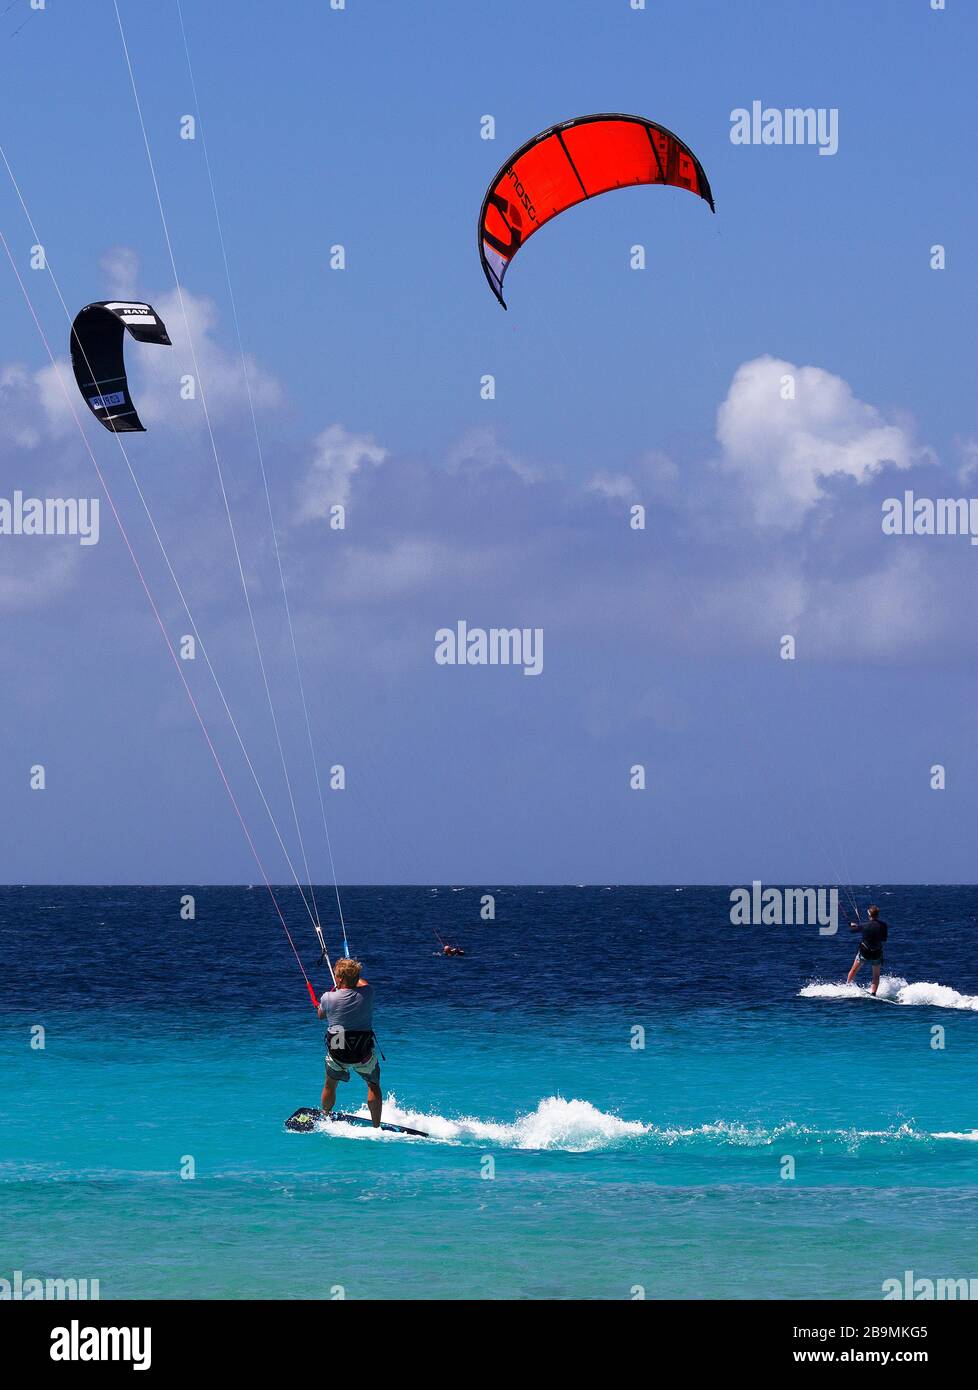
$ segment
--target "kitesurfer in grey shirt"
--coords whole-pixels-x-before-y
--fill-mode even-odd
[[[323,994],[319,1002],[318,1017],[327,1022],[325,1076],[320,1107],[328,1114],[335,1103],[337,1083],[349,1081],[351,1069],[362,1076],[367,1086],[367,1103],[373,1126],[378,1128],[381,1123],[383,1097],[380,1085],[380,1068],[373,1031],[373,988],[361,976],[361,962],[342,957],[336,962],[334,970],[335,987]]]

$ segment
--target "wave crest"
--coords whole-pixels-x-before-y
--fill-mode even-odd
[[[910,982],[900,977],[882,975],[876,1000],[908,1006],[926,1006],[960,1010],[978,1011],[978,996],[963,994],[948,986],[933,982]],[[815,981],[806,985],[799,991],[799,997],[829,999],[873,999],[868,987],[857,984],[822,982]]]

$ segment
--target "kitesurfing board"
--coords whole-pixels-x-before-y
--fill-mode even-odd
[[[358,1127],[373,1128],[371,1120],[367,1117],[332,1111],[327,1113],[318,1108],[300,1107],[285,1121],[285,1128],[290,1132],[304,1133],[313,1131],[318,1124],[328,1122],[344,1122]],[[395,1124],[381,1122],[380,1130],[415,1137],[432,1137],[425,1132]]]

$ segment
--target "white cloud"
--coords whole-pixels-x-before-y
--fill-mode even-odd
[[[624,473],[601,471],[593,475],[585,484],[585,490],[596,493],[612,501],[640,502],[649,500],[676,501],[679,492],[680,476],[679,466],[667,455],[657,450],[647,451],[638,461],[635,470],[637,477]]]
[[[348,505],[355,476],[367,464],[378,467],[387,459],[388,451],[379,445],[372,436],[353,434],[340,425],[331,425],[315,439],[314,457],[300,489],[296,520],[300,522],[323,519],[334,504]]]
[[[100,260],[100,267],[103,277],[103,286],[106,298],[140,299],[139,280],[140,261],[138,255],[134,249],[124,246],[116,246],[104,253]]]
[[[674,500],[678,498],[681,484],[681,471],[679,465],[665,453],[657,450],[651,450],[646,453],[640,461],[640,469],[645,488],[649,495],[664,500]]]
[[[628,474],[601,472],[592,476],[585,485],[586,491],[593,492],[609,500],[634,501],[640,496],[640,489]]]
[[[907,633],[924,635],[935,618],[935,590],[916,554],[880,552],[872,572],[828,573],[812,564],[811,548],[827,515],[813,512],[835,474],[865,485],[889,462],[901,469],[926,457],[904,423],[857,399],[846,382],[824,370],[764,357],[740,365],[718,410],[717,429],[726,488],[714,471],[678,464],[657,450],[619,461],[610,446],[601,468],[583,483],[568,485],[555,474],[550,488],[513,486],[543,476],[504,444],[493,427],[483,423],[468,431],[448,453],[446,466],[381,467],[391,455],[373,436],[333,424],[316,435],[297,492],[293,523],[320,520],[369,482],[380,495],[370,539],[346,537],[325,556],[312,530],[292,531],[289,561],[307,576],[296,610],[314,623],[335,607],[375,609],[384,630],[386,605],[450,598],[456,605],[476,593],[507,609],[527,598],[560,631],[604,630],[609,611],[669,634],[675,642],[768,644],[783,631],[803,631],[810,650],[857,649],[880,657],[900,647]],[[47,451],[47,468],[84,474],[86,491],[93,486],[84,450],[63,448],[62,437],[75,430],[52,368],[35,371],[12,362],[0,368],[5,465],[12,478],[29,451]],[[200,405],[179,400],[179,375],[194,370],[177,294],[152,297],[176,344],[172,350],[126,341],[134,397],[146,424],[200,421]],[[250,435],[250,414],[237,351],[223,346],[212,302],[184,293],[212,417],[228,416],[236,432],[224,431],[217,441]],[[221,515],[214,519],[212,470],[194,467],[201,477],[197,531],[185,543],[199,584],[217,604],[229,572],[214,549],[213,570],[201,565],[211,528],[223,535]],[[630,546],[624,563],[619,544],[622,502],[666,500],[671,512],[654,547]],[[781,547],[746,544],[732,500],[746,504],[758,524],[794,530]],[[731,518],[728,529],[712,528],[706,549],[686,547],[681,526],[711,508]],[[275,590],[274,571],[262,546],[263,508],[255,505],[254,584],[259,600]],[[76,573],[58,562],[28,581],[36,601],[73,582]],[[503,539],[488,540],[477,524],[494,497],[505,498],[510,525]],[[139,270],[134,257],[122,247],[108,254],[102,269],[117,291]],[[0,603],[9,608],[28,602],[26,577],[12,570],[0,575]],[[278,405],[281,395],[273,376],[253,365],[253,384],[258,407]],[[77,395],[69,363],[60,366],[87,429],[100,433]],[[966,477],[978,470],[975,441],[958,443]],[[796,379],[796,399],[780,399],[784,375]],[[580,507],[582,496],[607,498],[609,506]],[[878,538],[878,516],[873,516],[867,534]]]
[[[723,451],[721,467],[739,478],[748,495],[753,514],[758,524],[796,528],[825,494],[821,483],[834,475],[846,475],[862,485],[889,463],[903,470],[927,457],[925,452],[916,447],[905,425],[886,421],[877,408],[857,399],[845,380],[817,367],[801,367],[766,355],[745,363],[737,370],[717,418],[717,436]],[[782,399],[782,380],[788,376],[795,378],[795,399]]]
[[[905,545],[878,569],[856,576],[827,576],[812,586],[807,605],[808,639],[820,655],[862,660],[904,658],[908,651],[940,648],[946,635],[954,634],[961,616],[947,600],[947,571],[933,567],[924,551]]]
[[[500,443],[495,428],[487,424],[474,427],[464,433],[456,445],[449,451],[446,462],[450,471],[481,471],[495,469],[505,469],[527,482],[535,482],[542,476],[539,469],[526,463],[517,455]]]
[[[964,486],[971,486],[978,475],[978,439],[971,437],[957,437],[954,442],[955,449],[961,461],[957,473],[957,480]]]
[[[4,446],[25,449],[35,449],[42,442],[43,434],[37,423],[37,407],[44,394],[44,386],[41,373],[29,371],[17,362],[0,367],[0,415],[3,421]]]
[[[214,337],[218,316],[215,304],[206,297],[197,297],[184,288],[181,296],[174,290],[151,301],[166,325],[173,348],[139,344],[127,339],[125,350],[130,387],[141,419],[148,426],[157,421],[176,426],[192,422],[202,428],[205,424],[202,403],[205,398],[211,423],[227,419],[250,423],[247,384],[237,348],[225,350]],[[282,391],[276,379],[261,368],[255,359],[246,354],[251,395],[258,411],[274,409],[282,403]],[[196,399],[188,401],[181,398],[181,381],[186,375],[197,379]]]

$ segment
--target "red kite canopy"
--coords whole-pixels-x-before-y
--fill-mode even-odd
[[[663,184],[684,188],[703,198],[715,212],[710,186],[699,160],[679,138],[655,122],[636,116],[617,114],[589,115],[555,125],[532,138],[509,158],[489,185],[481,210],[478,227],[480,258],[491,289],[505,309],[502,287],[506,270],[521,245],[544,223],[580,202],[617,188],[643,184]]]

